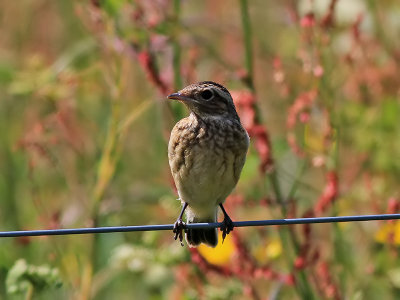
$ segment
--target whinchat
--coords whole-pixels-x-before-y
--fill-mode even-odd
[[[177,123],[172,130],[169,142],[168,151],[169,163],[178,193],[183,206],[180,214],[174,226],[175,239],[179,238],[182,244],[184,224],[181,217],[186,209],[187,223],[210,223],[217,222],[218,206],[225,216],[221,228],[224,238],[233,228],[233,223],[223,207],[223,203],[238,182],[245,160],[249,145],[249,137],[246,131],[242,126],[232,98],[228,90],[220,84],[210,81],[203,81],[186,87],[178,92],[169,95],[168,99],[178,100],[187,106],[191,114]],[[202,243],[212,247],[216,246],[218,242],[217,229],[187,229],[185,233],[187,243],[191,247],[195,247]]]

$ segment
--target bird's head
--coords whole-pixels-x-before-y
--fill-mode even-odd
[[[168,96],[168,99],[178,100],[184,103],[188,107],[190,111],[202,118],[211,117],[220,117],[239,119],[231,96],[228,90],[220,84],[210,81],[204,81],[198,83],[192,84],[175,93]]]

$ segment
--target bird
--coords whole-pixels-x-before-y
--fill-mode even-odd
[[[198,229],[187,229],[183,220],[183,215],[186,210],[186,223],[217,223],[218,206],[222,211],[224,218],[220,228],[222,232],[222,241],[233,229],[234,225],[223,205],[224,201],[234,188],[238,181],[245,162],[250,140],[247,132],[242,125],[238,115],[231,95],[225,87],[213,81],[203,81],[189,85],[175,93],[171,94],[166,98],[182,102],[189,110],[190,114],[176,123],[171,132],[168,147],[168,158],[171,171],[182,207],[179,217],[174,224],[173,230],[175,241],[178,237],[183,247],[183,231],[185,231],[185,238],[189,247],[197,247],[202,243],[214,248],[218,243],[218,232],[216,228]]]

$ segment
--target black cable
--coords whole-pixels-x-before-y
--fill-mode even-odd
[[[87,234],[109,233],[116,232],[154,231],[167,230],[172,230],[174,225],[172,224],[165,224],[161,225],[150,225],[128,226],[103,227],[89,228],[60,229],[40,230],[10,231],[4,231],[0,232],[0,237],[12,237],[35,236],[58,235]],[[368,215],[348,216],[326,217],[302,218],[286,219],[266,220],[244,221],[233,222],[234,227],[263,226],[273,226],[304,224],[325,223],[351,222],[385,220],[393,220],[400,219],[400,214],[382,214],[380,215]],[[195,223],[193,224],[185,224],[186,228],[219,228],[222,223]]]

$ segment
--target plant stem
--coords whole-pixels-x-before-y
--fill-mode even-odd
[[[28,286],[28,288],[25,295],[25,300],[29,300],[33,299],[34,291],[34,287],[32,283],[29,283]]]
[[[245,64],[247,72],[247,76],[246,80],[248,85],[251,90],[254,90],[253,75],[253,57],[252,52],[253,52],[251,39],[252,35],[250,19],[248,11],[248,4],[247,0],[240,0],[241,19],[244,37],[245,57]]]
[[[180,63],[181,51],[179,43],[178,38],[179,35],[177,34],[180,18],[180,0],[174,0],[173,2],[175,29],[175,35],[173,41],[173,60],[174,82],[174,89],[179,89],[182,87],[182,83],[180,71],[181,66]]]
[[[174,85],[174,90],[176,91],[182,88],[181,65],[181,49],[179,41],[180,23],[181,0],[173,0],[173,20],[174,24],[173,28],[174,28],[172,39],[173,55],[173,63]],[[178,120],[184,117],[184,113],[183,106],[179,103],[171,103],[174,116]]]
[[[248,9],[248,0],[239,0],[240,6],[242,25],[244,38],[245,58],[245,65],[247,73],[246,75],[245,82],[250,90],[255,94],[253,63],[252,33],[251,28],[251,24]],[[296,273],[297,281],[296,288],[303,299],[315,299],[312,289],[308,281],[306,274],[304,270],[301,270]],[[272,171],[267,175],[277,200],[280,205],[283,217],[286,217],[287,211],[285,202],[279,185],[278,176],[276,169],[272,167]],[[296,257],[299,253],[299,245],[293,232],[286,228],[278,232],[282,243],[285,249],[294,249]],[[257,104],[254,104],[255,116],[255,123],[262,124],[261,115]],[[286,259],[292,270],[293,268],[293,258],[287,257]]]
[[[111,113],[105,141],[102,150],[97,171],[96,180],[92,193],[92,198],[90,215],[94,227],[100,226],[100,220],[99,209],[106,190],[115,172],[117,162],[120,155],[121,147],[119,130],[121,115],[121,108],[122,82],[123,64],[118,54],[111,53],[111,59],[115,65],[115,69],[112,67],[106,71],[107,75],[111,74],[110,85],[110,93]],[[82,288],[81,299],[89,299],[90,297],[94,274],[98,266],[98,255],[97,251],[98,247],[99,235],[93,235],[90,247],[90,257],[88,262],[85,266],[85,275]]]

